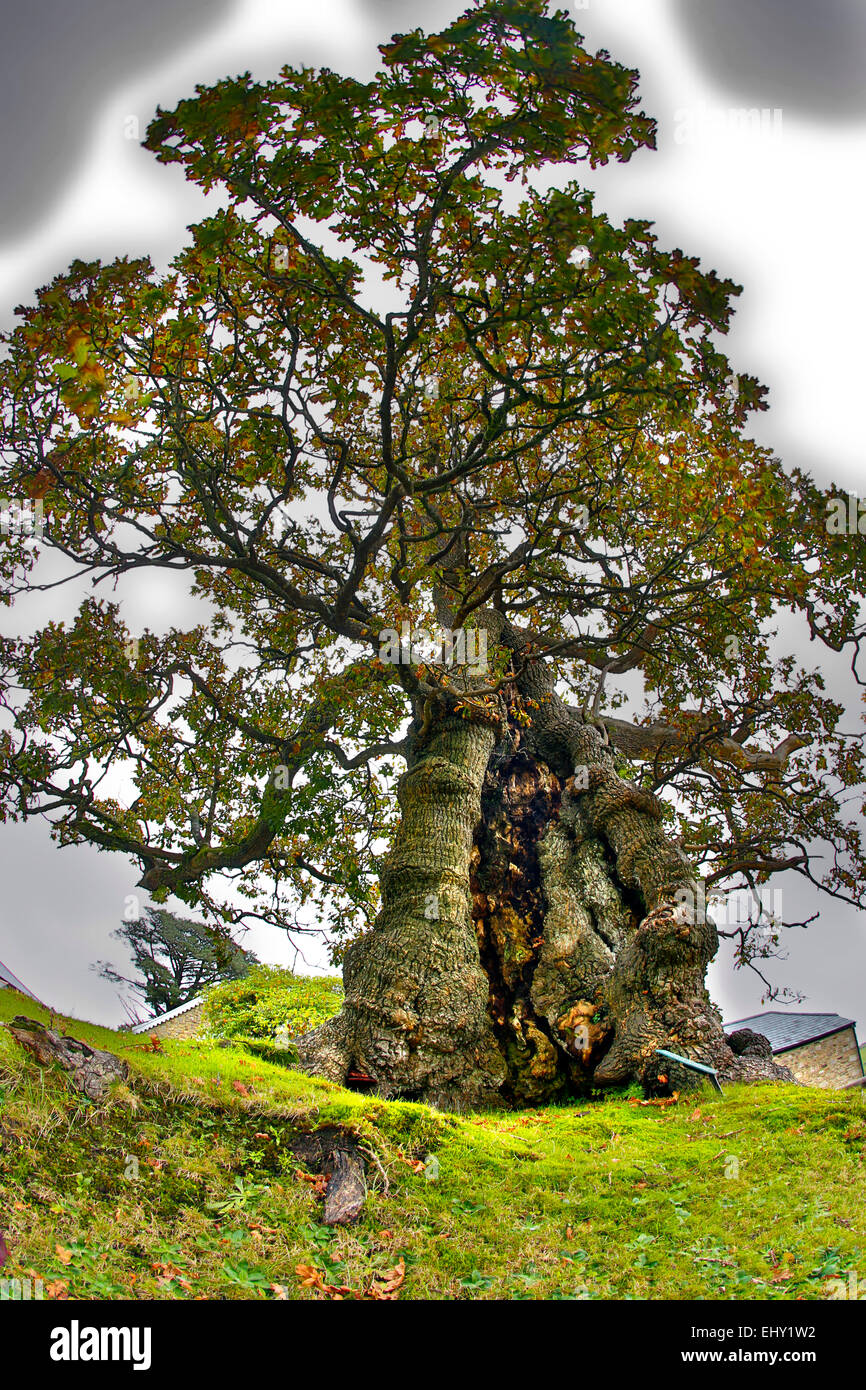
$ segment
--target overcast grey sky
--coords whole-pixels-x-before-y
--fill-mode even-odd
[[[794,110],[834,123],[844,119],[862,120],[866,112],[866,83],[863,76],[866,53],[866,10],[860,0],[675,0],[674,13],[695,57],[712,79],[750,105],[760,94],[760,104]]]
[[[659,121],[659,151],[641,152],[627,165],[583,173],[612,217],[652,217],[662,243],[683,248],[745,286],[726,347],[737,369],[756,374],[770,387],[771,408],[755,425],[755,436],[823,483],[863,492],[862,412],[866,302],[862,230],[866,161],[866,20],[863,0],[563,0],[589,44],[640,70],[643,108]],[[323,64],[367,77],[377,65],[376,43],[417,24],[437,28],[465,8],[460,0],[230,0],[80,0],[74,5],[47,0],[14,7],[5,0],[0,41],[0,138],[3,196],[0,217],[0,320],[73,259],[148,254],[162,264],[183,244],[185,228],[210,206],[176,169],[162,168],[137,143],[158,103],[170,107],[201,83],[250,68],[258,78],[274,74],[284,62]],[[58,850],[43,823],[3,827],[0,837],[0,955],[37,995],[65,1010],[111,1023],[123,1017],[111,988],[87,970],[94,958],[118,955],[109,937],[140,872],[124,860],[87,847]],[[821,927],[788,940],[789,960],[776,974],[809,995],[803,1009],[843,1012],[866,1023],[866,924],[852,910],[826,903]],[[194,612],[172,575],[124,583],[126,621],[161,631]],[[761,988],[746,974],[734,976],[723,953],[711,973],[711,988],[729,1018],[758,1011]],[[33,624],[71,616],[84,588],[2,612],[3,631],[27,631]],[[275,934],[259,931],[244,940],[264,959],[289,960],[289,949]],[[766,110],[761,130],[744,129],[738,108]],[[842,666],[827,671],[834,690],[848,690]],[[782,885],[798,906],[799,879]]]

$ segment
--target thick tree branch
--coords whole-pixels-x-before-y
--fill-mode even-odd
[[[780,774],[784,771],[790,755],[808,745],[808,740],[797,734],[789,734],[772,752],[744,746],[728,735],[715,732],[700,725],[701,716],[695,714],[689,717],[693,727],[680,728],[662,723],[640,726],[612,717],[604,717],[603,721],[614,746],[627,757],[637,760],[652,760],[662,753],[676,753],[699,747],[713,758],[733,765],[745,771],[763,771]]]

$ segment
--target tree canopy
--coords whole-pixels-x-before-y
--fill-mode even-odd
[[[274,81],[227,78],[153,119],[145,147],[222,200],[162,274],[146,259],[74,264],[18,311],[19,323],[2,337],[0,494],[42,508],[38,540],[10,535],[0,550],[5,603],[90,576],[94,590],[71,619],[0,647],[5,730],[0,735],[2,818],[48,817],[61,844],[89,842],[132,857],[156,903],[171,894],[216,916],[304,926],[297,905],[316,903],[339,941],[355,935],[377,911],[376,858],[395,821],[394,774],[411,712],[430,698],[475,718],[507,697],[521,717],[514,675],[531,662],[554,664],[559,688],[599,722],[625,767],[663,803],[666,825],[717,892],[792,869],[833,896],[862,906],[865,861],[851,798],[863,779],[862,737],[824,687],[822,652],[843,653],[857,673],[865,576],[862,538],[827,529],[828,494],[747,436],[749,413],[766,409],[766,391],[752,375],[735,376],[721,345],[739,288],[679,249],[664,249],[646,220],[614,225],[580,181],[579,172],[655,147],[655,123],[639,109],[637,73],[585,48],[570,18],[537,0],[484,0],[440,34],[408,33],[383,46],[381,71],[369,82],[288,65]],[[470,684],[426,649],[399,663],[382,659],[382,631],[471,626],[494,610],[521,642],[492,641],[485,677]],[[207,615],[194,628],[132,633],[103,587],[124,576],[163,569],[189,580]],[[132,771],[136,794],[127,804],[105,790],[110,774]],[[250,907],[226,909],[214,884],[229,873]],[[815,649],[811,667],[784,647],[793,622]]]
[[[155,1015],[167,1012],[195,998],[210,986],[222,981],[233,981],[245,976],[251,966],[258,963],[255,955],[238,947],[228,947],[222,937],[204,924],[173,914],[162,908],[157,909],[146,907],[139,918],[124,921],[111,935],[131,951],[134,972],[131,976],[123,974],[108,962],[100,961],[94,966],[102,977],[123,988],[133,997],[137,996]]]

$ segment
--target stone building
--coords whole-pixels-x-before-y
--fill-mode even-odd
[[[203,1019],[204,996],[198,996],[170,1011],[135,1026],[131,1029],[132,1033],[162,1038],[183,1039],[197,1037],[201,1031]]]
[[[768,1012],[723,1025],[728,1034],[748,1029],[767,1038],[773,1054],[781,1064],[789,1068],[798,1081],[806,1085],[824,1088],[841,1088],[864,1077],[864,1070],[857,1039],[855,1022],[835,1014],[792,1013],[776,1011]]]

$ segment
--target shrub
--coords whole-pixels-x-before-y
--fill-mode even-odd
[[[278,1037],[281,1043],[312,1030],[340,1010],[343,998],[342,984],[338,977],[300,976],[285,968],[257,964],[242,978],[219,983],[207,993],[204,1008],[204,1023],[207,1034],[220,1039],[262,1039],[272,1044]]]

